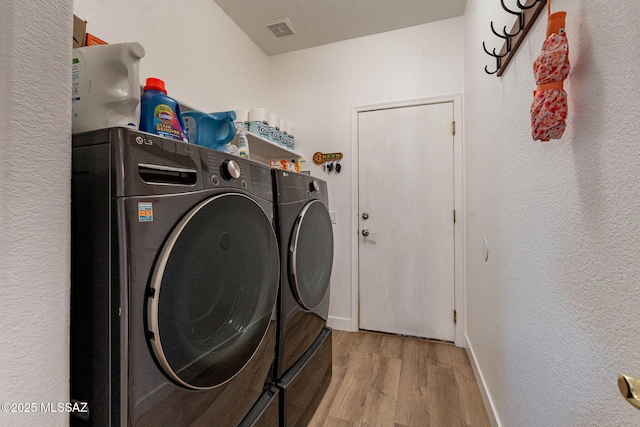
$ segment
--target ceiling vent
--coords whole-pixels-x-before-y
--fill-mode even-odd
[[[296,34],[298,34],[288,18],[284,17],[267,23],[264,25],[276,36],[274,37],[280,38]]]

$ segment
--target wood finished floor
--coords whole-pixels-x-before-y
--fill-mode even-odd
[[[333,379],[309,426],[314,427],[454,427],[462,426],[491,427],[469,360],[464,349],[451,344],[370,332],[348,332],[333,330]]]

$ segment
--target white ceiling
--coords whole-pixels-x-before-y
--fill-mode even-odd
[[[466,0],[214,0],[229,17],[269,56],[287,52],[398,29],[464,15]],[[265,24],[287,17],[298,33],[277,39],[266,27]]]

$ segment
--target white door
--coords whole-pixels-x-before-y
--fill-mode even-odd
[[[358,116],[359,162],[359,286],[360,328],[364,329],[450,341],[454,341],[454,170],[453,102],[440,103],[360,112]]]

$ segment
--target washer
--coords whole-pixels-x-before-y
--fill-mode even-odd
[[[330,279],[333,260],[333,236],[332,225],[328,209],[327,182],[307,175],[278,170],[272,170],[276,210],[276,227],[280,251],[281,268],[278,307],[277,353],[274,374],[281,392],[281,425],[288,426],[306,425],[313,415],[331,379],[332,371],[331,364],[332,352],[331,329],[327,327]]]
[[[277,241],[273,226],[273,198],[270,168],[214,150],[123,128],[113,128],[74,136],[72,154],[72,271],[71,306],[71,396],[74,401],[88,402],[89,412],[72,414],[71,425],[116,426],[204,425],[245,426],[254,425],[277,426],[279,422],[279,391],[268,383],[275,353],[279,261]]]

